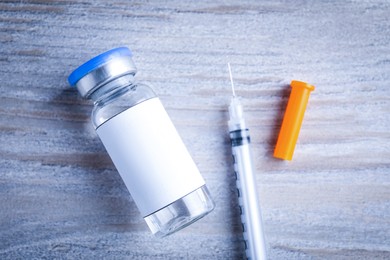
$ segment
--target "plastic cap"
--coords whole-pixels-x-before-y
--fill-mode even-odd
[[[292,160],[293,155],[298,137],[301,126],[308,101],[310,94],[315,88],[315,87],[307,83],[299,81],[293,80],[291,83],[291,87],[292,89],[284,116],[281,128],[274,153],[274,157],[286,160]]]
[[[113,59],[119,57],[127,56],[132,57],[132,54],[129,48],[125,47],[118,47],[105,52],[91,59],[85,63],[80,66],[72,72],[68,78],[68,81],[71,86],[75,86],[78,81],[86,75],[92,71],[103,65]]]
[[[130,74],[135,75],[137,70],[133,61],[132,60],[132,52],[126,47],[118,47],[105,52],[93,58],[80,66],[69,75],[68,80],[72,87],[76,87],[82,97],[89,98],[91,94],[105,84],[119,77]]]

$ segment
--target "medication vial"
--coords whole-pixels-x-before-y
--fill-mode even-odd
[[[68,80],[70,85],[77,88],[82,97],[93,100],[92,123],[131,195],[152,233],[158,236],[166,236],[192,223],[212,211],[214,205],[204,181],[198,169],[187,150],[159,99],[149,86],[135,82],[134,77],[137,71],[132,59],[132,52],[126,46],[110,50],[95,57],[82,65],[70,74]]]

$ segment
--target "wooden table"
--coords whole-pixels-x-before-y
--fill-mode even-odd
[[[42,0],[18,1],[6,0],[0,4],[0,259],[242,259],[245,255],[227,129],[227,107],[231,96],[227,62],[231,63],[237,92],[246,110],[245,116],[251,131],[258,191],[260,196],[270,259],[390,259],[390,4],[386,1],[299,1],[292,3],[281,1],[198,1],[190,4],[183,1],[147,2],[72,0]],[[211,214],[174,235],[161,239],[152,236],[105,150],[95,133],[90,122],[91,102],[80,98],[77,92],[69,87],[66,79],[72,70],[95,55],[116,46],[128,46],[134,51],[134,60],[139,70],[138,80],[150,83],[161,99],[205,179],[217,206]],[[310,98],[293,160],[289,162],[274,159],[272,155],[289,95],[289,84],[292,79],[307,81],[317,87]]]

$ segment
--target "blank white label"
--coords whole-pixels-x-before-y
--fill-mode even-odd
[[[106,122],[97,129],[98,134],[134,200],[143,216],[149,215],[203,186],[205,182],[182,141],[164,108],[158,98],[152,98],[124,111]]]

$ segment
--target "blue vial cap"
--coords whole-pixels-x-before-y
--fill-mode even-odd
[[[68,78],[68,81],[71,86],[75,86],[78,81],[92,71],[98,68],[114,58],[126,56],[132,57],[132,53],[129,48],[125,47],[118,47],[105,52],[91,59],[85,63],[80,66],[72,72]]]

